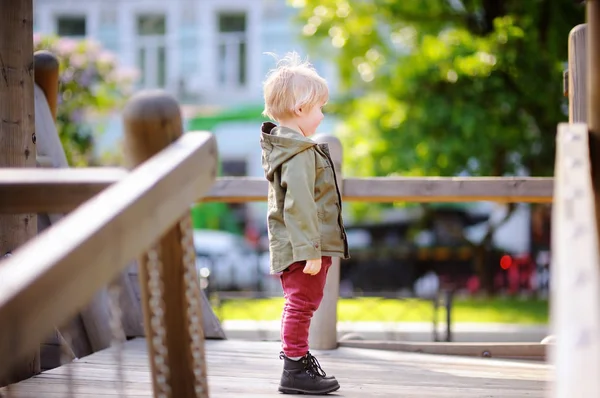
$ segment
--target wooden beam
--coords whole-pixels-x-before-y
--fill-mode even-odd
[[[369,177],[367,178],[344,178],[343,183],[343,196],[345,201],[376,202],[462,202],[477,201],[551,203],[553,191],[553,178],[539,177],[417,177],[413,178],[391,177]],[[263,178],[245,177],[219,177],[202,202],[214,201],[235,203],[253,201],[266,201],[268,183]]]
[[[596,222],[590,160],[588,154],[588,133],[586,124],[560,124],[558,130],[556,147],[557,151],[555,165],[556,187],[552,218],[552,236],[551,309],[551,327],[556,339],[551,356],[555,374],[551,397],[600,397],[600,321],[600,275],[598,247],[598,233]]]
[[[551,203],[553,192],[553,178],[537,177],[430,177],[408,178],[373,177],[369,178],[345,178],[343,185],[344,201],[381,202],[458,202],[481,201],[539,203]],[[122,169],[96,168],[78,169],[50,170],[10,170],[0,169],[0,213],[12,213],[25,211],[48,212],[69,212],[107,187],[122,179],[128,173]],[[263,178],[247,177],[219,177],[215,182],[206,196],[200,199],[201,202],[215,202],[236,203],[266,201],[268,183]]]
[[[125,169],[111,168],[37,169],[31,169],[0,169],[0,213],[16,214],[31,211],[53,213],[68,213],[95,196],[114,183],[123,179],[128,175]]]
[[[264,177],[219,177],[207,195],[201,199],[202,202],[214,202],[237,203],[247,202],[266,201],[267,199],[268,183]]]
[[[376,202],[458,202],[481,201],[541,203],[552,203],[553,178],[537,177],[417,177],[413,178],[391,177],[369,177],[367,178],[344,178],[343,183],[343,196],[345,201]],[[246,177],[241,178],[229,177],[222,177],[217,180],[206,197],[202,198],[202,202],[227,202],[234,203],[266,200],[268,183],[262,178]]]
[[[100,288],[106,285],[125,269],[132,259],[149,249],[164,232],[176,223],[194,201],[206,193],[213,182],[216,171],[216,141],[210,134],[199,133],[185,135],[158,154],[134,170],[121,181],[97,195],[55,225],[21,247],[0,266],[0,326],[0,357],[2,361],[0,372],[4,372],[38,347],[41,340],[52,332],[55,325],[63,324],[80,310]]]
[[[417,177],[413,178],[393,177],[377,177],[375,178],[345,178],[344,183],[344,199],[348,201],[375,202],[469,202],[476,201],[546,203],[552,202],[553,179],[541,177]]]
[[[5,168],[36,167],[36,142],[34,116],[33,37],[33,7],[32,0],[2,1],[0,16],[0,167]],[[37,217],[35,213],[25,212],[24,214],[0,215],[0,259],[7,253],[15,250],[37,234]],[[39,349],[30,351],[28,358],[23,358],[21,363],[13,363],[12,374],[4,374],[5,378],[0,377],[0,386],[28,378],[40,372],[40,356]],[[46,336],[41,336],[38,343]],[[4,265],[2,261],[0,270]]]
[[[368,340],[349,340],[338,343],[340,347],[345,347],[384,350],[409,352],[439,355],[448,355],[469,356],[489,358],[534,359],[543,361],[546,357],[547,345],[538,343],[480,343],[476,342],[462,343],[411,342]]]

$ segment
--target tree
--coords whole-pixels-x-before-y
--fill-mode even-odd
[[[102,48],[100,44],[92,40],[77,40],[62,37],[34,35],[34,50],[47,50],[58,56],[60,62],[59,79],[59,95],[57,115],[57,128],[70,165],[75,166],[86,166],[96,162],[93,150],[93,128],[100,127],[89,122],[93,118],[104,114],[123,104],[127,97],[132,93],[134,80],[137,76],[137,71],[119,67],[113,54]]]
[[[296,0],[291,3],[300,8],[299,17],[303,25],[302,32],[312,49],[334,59],[338,67],[343,95],[332,108],[344,120],[339,134],[344,143],[346,175],[451,176],[466,173],[472,175],[499,176],[523,173],[538,176],[549,176],[553,171],[557,123],[566,119],[566,104],[562,92],[562,74],[567,58],[567,40],[570,29],[585,20],[584,8],[571,0],[420,0],[402,1],[380,0]],[[480,247],[489,246],[494,229],[490,228]]]

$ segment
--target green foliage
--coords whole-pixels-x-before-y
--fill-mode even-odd
[[[544,176],[553,174],[554,140],[557,123],[566,120],[564,99],[562,95],[562,74],[567,58],[567,42],[570,29],[584,20],[584,9],[571,0],[494,1],[476,0],[414,0],[408,1],[374,0],[295,0],[289,2],[298,8],[303,33],[314,52],[334,58],[341,76],[343,96],[331,109],[344,120],[340,133],[345,149],[345,171],[347,175],[451,176],[466,172],[473,175],[510,175],[526,169],[531,175]]]
[[[89,121],[91,117],[95,117],[121,106],[126,98],[132,91],[136,73],[119,67],[113,55],[101,47],[97,42],[90,40],[77,40],[52,36],[44,36],[34,35],[34,50],[48,50],[57,56],[60,62],[59,81],[59,98],[57,116],[57,126],[60,138],[71,166],[83,166],[94,163],[92,126]]]

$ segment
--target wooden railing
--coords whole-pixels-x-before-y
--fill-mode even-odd
[[[148,287],[153,277],[148,270],[159,269],[164,286],[165,327],[178,339],[162,336],[168,352],[173,354],[165,364],[171,376],[167,379],[173,396],[191,397],[197,387],[190,359],[191,341],[190,315],[183,312],[184,297],[190,278],[183,278],[185,264],[186,216],[189,205],[196,201],[246,202],[266,200],[267,184],[262,178],[215,178],[217,152],[214,138],[207,133],[190,133],[180,137],[181,124],[176,103],[150,96],[134,98],[126,113],[129,171],[118,169],[87,169],[69,170],[11,169],[0,172],[0,212],[13,214],[27,212],[71,212],[61,222],[17,250],[0,268],[0,343],[1,373],[32,351],[53,328],[71,317],[89,301],[97,290],[107,285],[136,257],[140,258],[140,283],[149,351],[154,376],[160,371],[153,344],[157,333],[152,326],[151,292]],[[552,396],[600,396],[600,382],[597,375],[600,370],[600,280],[596,212],[587,126],[583,124],[565,124],[558,129],[555,179],[530,177],[470,178],[344,178],[342,191],[345,200],[380,202],[406,201],[421,202],[454,201],[477,201],[554,203],[553,225],[552,326],[558,337],[551,356],[556,373]],[[568,94],[579,99],[573,103],[585,104],[581,92],[585,91],[585,80],[574,70],[569,73],[572,84]],[[339,153],[333,161],[340,169],[341,157]],[[155,380],[155,392],[164,388]],[[335,315],[325,317],[335,325]],[[157,259],[163,262],[157,269]]]
[[[205,381],[205,370],[198,371],[198,363],[193,363],[193,353],[199,350],[192,343],[193,333],[201,333],[200,293],[191,246],[190,205],[203,196],[213,184],[216,175],[217,159],[216,140],[208,133],[188,133],[183,136],[180,112],[175,100],[160,93],[146,93],[134,97],[125,110],[126,135],[129,173],[106,170],[73,170],[3,169],[0,173],[3,180],[2,198],[10,198],[29,204],[21,207],[0,206],[7,212],[37,211],[73,211],[64,219],[18,249],[0,265],[0,359],[0,376],[37,348],[42,340],[86,305],[98,290],[110,284],[134,259],[139,258],[140,282],[151,365],[155,375],[161,371],[159,361],[170,370],[170,376],[162,379],[163,386],[155,379],[155,393],[168,388],[173,396],[192,397]],[[168,352],[168,357],[155,362],[157,335]],[[160,316],[167,333],[155,330],[154,321]],[[74,210],[61,204],[74,199],[82,204]],[[158,298],[153,296],[158,286],[164,286],[163,294]],[[192,311],[184,293],[188,293],[196,305]],[[31,201],[32,196],[44,196],[45,202]],[[33,191],[28,182],[35,182]],[[117,173],[121,178],[114,182]]]
[[[551,203],[553,199],[554,178],[550,177],[425,177],[405,178],[372,177],[368,178],[343,178],[343,194],[344,201],[375,202],[383,203],[396,202],[462,202],[489,201],[501,203]],[[0,175],[0,211],[9,213],[30,211],[63,212],[71,211],[106,188],[126,178],[127,171],[119,168],[91,169],[38,170],[33,171],[15,170],[9,175]],[[198,200],[202,202],[215,202],[238,203],[267,201],[267,183],[263,178],[247,177],[218,177],[206,195]],[[19,193],[23,195],[16,198],[15,193]]]
[[[555,189],[552,222],[551,326],[554,337],[550,352],[550,361],[554,366],[548,397],[584,397],[600,396],[600,282],[599,228],[600,196],[600,81],[598,76],[600,62],[600,3],[595,0],[587,2],[588,24],[577,25],[571,32],[569,38],[569,61],[567,94],[569,98],[569,123],[559,125],[556,141],[555,176]]]
[[[600,330],[600,264],[597,247],[598,239],[589,153],[587,124],[561,124],[558,131],[555,176],[557,181],[552,220],[552,251],[553,255],[551,281],[552,296],[551,319],[553,333],[558,337],[552,356],[555,366],[554,397],[600,396],[600,385],[597,381],[597,372],[600,368],[600,339],[596,336]]]

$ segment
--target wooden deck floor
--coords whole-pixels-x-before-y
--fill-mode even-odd
[[[324,369],[337,377],[342,388],[331,396],[352,398],[365,397],[428,397],[437,398],[500,397],[504,398],[523,397],[544,397],[549,371],[548,364],[477,358],[451,357],[351,348],[340,348],[332,351],[314,352]],[[246,398],[281,397],[277,390],[282,363],[278,358],[279,342],[249,342],[232,340],[214,341],[206,341],[210,392],[212,398],[242,397]],[[68,366],[75,378],[75,397],[151,397],[151,389],[145,343],[144,339],[135,339],[126,344],[124,354],[124,365],[126,381],[126,394],[120,394],[116,383],[115,358],[112,349],[93,354]],[[67,367],[63,366],[11,387],[9,397],[43,397],[47,398],[70,397],[66,388]]]

